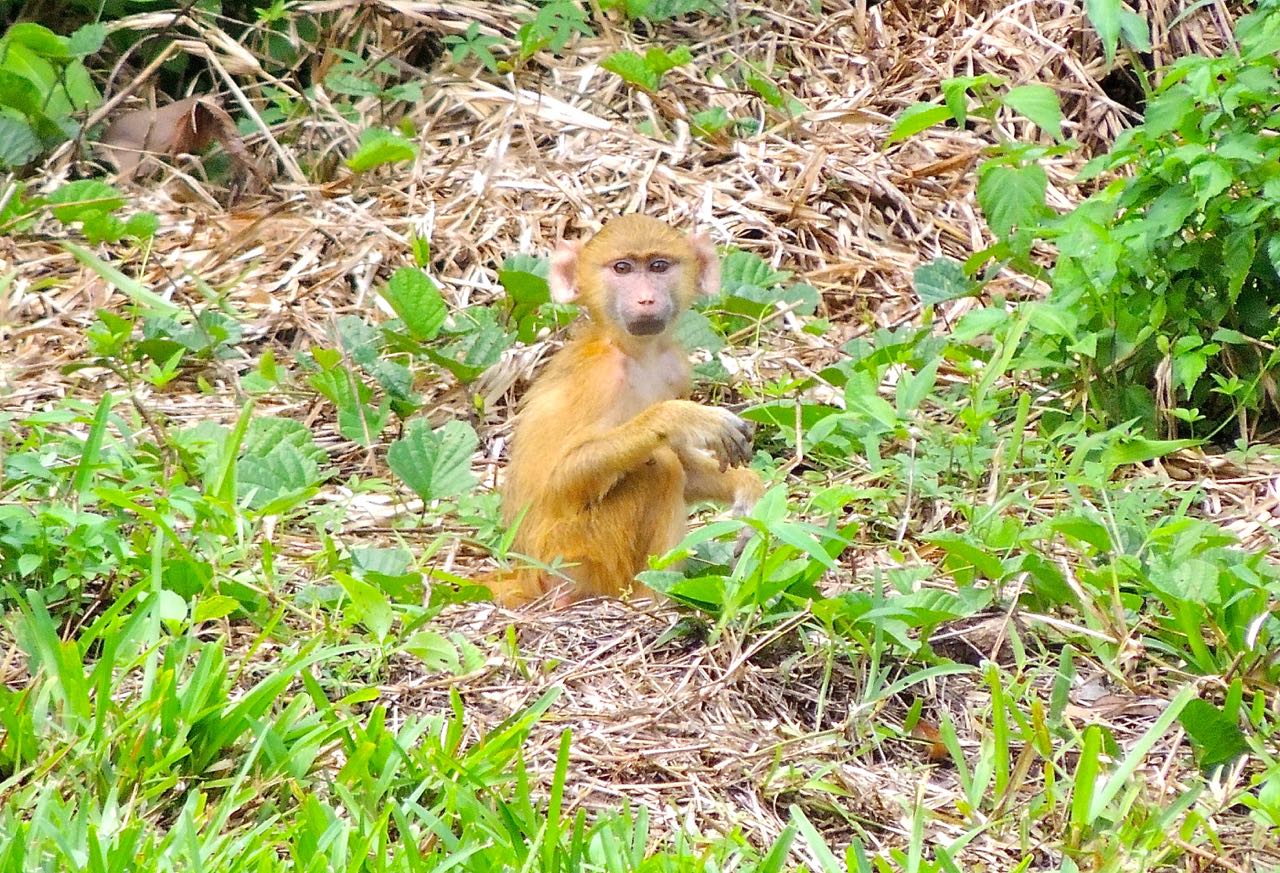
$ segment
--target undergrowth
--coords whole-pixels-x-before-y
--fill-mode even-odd
[[[910,107],[886,140],[889,147],[935,124],[1029,119],[1045,136],[995,144],[977,169],[977,196],[995,240],[963,264],[941,259],[918,268],[919,319],[839,345],[830,366],[768,384],[733,385],[725,360],[759,341],[780,309],[811,337],[830,332],[818,290],[745,249],[724,251],[723,289],[680,323],[704,396],[738,391],[759,428],[755,463],[772,487],[749,517],[705,523],[643,576],[685,609],[677,627],[704,645],[779,635],[860,677],[850,738],[869,760],[922,737],[960,790],[948,817],[965,835],[948,843],[928,835],[936,815],[916,792],[906,840],[885,842],[876,824],[847,816],[839,845],[821,823],[846,801],[834,782],[816,778],[790,797],[785,830],[770,842],[738,829],[653,831],[650,810],[627,801],[593,812],[568,803],[573,730],[563,730],[549,781],[529,768],[524,741],[557,702],[552,691],[493,729],[475,730],[456,690],[447,711],[393,715],[379,690],[397,660],[411,659],[440,682],[474,673],[496,658],[519,662],[520,641],[446,633],[437,618],[487,595],[435,559],[459,542],[520,562],[472,463],[487,436],[479,380],[508,350],[561,331],[574,313],[549,301],[546,259],[520,251],[494,266],[502,294],[493,305],[454,309],[434,278],[429,242],[410,236],[402,265],[374,283],[392,318],[343,314],[330,337],[293,348],[257,344],[252,319],[217,288],[188,308],[134,277],[164,221],[99,178],[41,188],[31,175],[41,158],[83,134],[75,123],[102,100],[94,82],[107,34],[92,20],[65,34],[23,22],[0,37],[0,159],[10,170],[0,220],[9,235],[49,233],[123,302],[97,312],[75,371],[110,374],[109,388],[88,377],[45,407],[7,412],[0,438],[0,589],[14,666],[0,695],[0,870],[784,870],[963,870],[972,840],[997,838],[1025,869],[1172,869],[1241,842],[1261,845],[1280,836],[1278,566],[1196,509],[1204,493],[1148,475],[1142,466],[1230,433],[1240,464],[1275,455],[1258,430],[1271,416],[1280,264],[1280,176],[1276,176],[1280,16],[1268,2],[1238,20],[1239,55],[1184,59],[1160,74],[1142,123],[1087,167],[1094,192],[1065,215],[1047,207],[1044,162],[1073,152],[1051,89],[976,77],[944,83],[941,102]],[[752,118],[662,96],[703,63],[688,45],[655,41],[611,54],[601,65],[654,107],[642,132],[659,138],[683,127],[710,144],[755,136],[804,110],[759,58],[717,73],[759,99]],[[408,122],[356,118],[345,98],[412,103],[421,86],[357,40],[342,45],[323,80],[362,131],[343,158],[364,185],[418,155]],[[564,55],[597,30],[595,4],[553,0],[501,32],[476,20],[441,40],[438,54],[497,76],[534,76],[541,57]],[[329,21],[277,3],[237,22],[245,42],[281,77],[305,64]],[[235,359],[239,415],[229,423],[169,421],[154,406],[156,391],[208,392]],[[321,405],[343,443],[379,456],[374,475],[350,473],[307,423],[264,411],[274,398],[304,394]],[[695,19],[733,28],[718,3],[649,1],[599,4],[641,34]],[[1159,702],[1155,716],[1131,732],[1071,702],[1083,676]],[[983,291],[1005,269],[1048,281],[1045,300],[983,299],[954,324],[935,324],[936,307]],[[397,502],[401,510],[378,547],[344,538],[342,520],[365,497]],[[1110,55],[1120,40],[1141,51],[1146,35],[1120,3],[1088,4]],[[965,724],[926,703],[941,680],[962,675],[984,691]],[[475,414],[441,421],[422,386],[456,383]],[[996,616],[1003,621],[999,645],[958,653],[956,631]],[[283,88],[260,97],[269,125],[306,112]],[[299,144],[313,183],[337,170]],[[899,725],[874,718],[891,704],[907,713]]]

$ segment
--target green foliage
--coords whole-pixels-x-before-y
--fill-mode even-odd
[[[86,24],[69,37],[61,36],[35,22],[21,22],[11,26],[0,38],[0,169],[16,169],[28,165],[42,153],[73,137],[78,129],[77,118],[101,103],[101,97],[83,60],[101,49],[107,30],[102,24]]]
[[[444,41],[449,50],[452,61],[459,65],[469,57],[475,57],[485,69],[492,73],[499,73],[499,64],[492,51],[493,47],[502,43],[500,38],[486,34],[482,34],[479,29],[479,23],[473,21],[468,26],[463,35],[448,35]]]
[[[630,19],[644,19],[651,22],[658,23],[695,14],[713,15],[722,14],[724,10],[712,0],[601,0],[601,8],[606,10],[619,9]]]
[[[619,51],[608,56],[600,63],[603,68],[616,74],[628,83],[651,93],[660,89],[663,76],[671,69],[692,62],[692,54],[687,46],[680,46],[669,52],[656,46],[650,48],[642,55],[629,51]]]
[[[1147,52],[1151,50],[1149,27],[1145,18],[1129,8],[1123,0],[1086,0],[1085,7],[1086,14],[1102,42],[1107,65],[1113,62],[1118,44],[1122,39],[1126,47],[1135,51]]]
[[[1056,92],[1047,86],[1038,84],[1021,85],[1001,91],[996,90],[1006,84],[1004,78],[991,74],[952,78],[943,82],[943,104],[915,103],[901,113],[885,141],[886,146],[899,142],[938,124],[949,121],[963,127],[972,115],[991,123],[1005,107],[1029,119],[1056,141],[1062,141],[1061,110]]]
[[[413,160],[417,154],[417,145],[395,132],[369,128],[362,132],[360,139],[360,147],[346,162],[347,166],[356,173],[363,173],[382,166],[394,163]]]
[[[388,450],[387,458],[390,468],[425,501],[459,496],[474,487],[476,481],[470,471],[470,460],[479,443],[473,428],[464,422],[452,421],[433,431],[422,418],[409,423],[404,437],[392,443]]]
[[[563,52],[575,35],[593,36],[594,32],[589,25],[586,12],[576,0],[548,0],[537,9],[532,18],[521,26],[516,33],[520,62],[526,61],[541,51],[548,50],[557,55]]]
[[[1114,422],[1134,418],[1155,429],[1163,412],[1184,421],[1193,433],[1212,434],[1236,420],[1239,412],[1274,411],[1267,398],[1279,361],[1274,351],[1280,296],[1280,191],[1274,169],[1280,158],[1280,142],[1266,133],[1280,109],[1280,63],[1275,52],[1280,26],[1277,16],[1260,11],[1239,19],[1237,35],[1242,53],[1218,58],[1186,57],[1175,63],[1148,104],[1144,123],[1123,135],[1110,153],[1090,163],[1085,176],[1121,169],[1130,171],[1043,230],[1059,247],[1050,301],[1062,327],[1038,336],[1030,354],[1063,378],[1073,379],[1096,412]],[[995,195],[991,205],[1000,210],[1005,204]]]
[[[146,242],[152,239],[159,226],[159,218],[152,212],[137,212],[125,219],[117,215],[127,203],[125,195],[113,186],[96,179],[84,179],[63,184],[45,197],[27,197],[23,186],[15,185],[12,196],[0,216],[0,227],[12,231],[27,231],[41,214],[49,212],[63,225],[79,225],[86,240],[93,244],[118,242],[127,238]]]

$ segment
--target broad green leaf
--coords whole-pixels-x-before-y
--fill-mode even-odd
[[[974,294],[976,290],[976,283],[968,277],[960,263],[947,257],[941,257],[915,267],[913,278],[915,290],[922,304],[928,306]]]
[[[288,443],[283,443],[265,456],[250,455],[240,458],[237,464],[237,491],[240,496],[251,494],[249,505],[252,509],[261,511],[266,510],[279,500],[286,498],[297,498],[320,483],[321,477],[316,462]]]
[[[95,53],[101,49],[107,36],[107,29],[105,25],[97,22],[83,25],[70,35],[67,42],[67,49],[70,54],[77,57],[84,57]]]
[[[350,609],[355,616],[377,639],[382,640],[389,634],[394,621],[394,614],[388,597],[376,587],[344,572],[334,572],[334,577],[342,587],[350,599]]]
[[[1175,599],[1197,604],[1215,604],[1221,601],[1219,586],[1219,566],[1211,561],[1200,558],[1185,558],[1176,562],[1172,567],[1153,568],[1148,577],[1155,588]]]
[[[415,338],[423,341],[435,339],[448,314],[444,299],[435,283],[420,269],[413,267],[401,267],[393,275],[382,292],[384,296]]]
[[[228,616],[237,610],[241,606],[235,598],[220,594],[213,594],[201,598],[196,602],[193,617],[193,623],[199,624],[208,621],[213,621]]]
[[[625,50],[611,54],[601,61],[600,66],[605,69],[614,73],[630,84],[652,92],[657,90],[660,82],[660,75],[649,67],[642,56],[634,52]]]
[[[416,157],[418,150],[416,145],[399,134],[377,129],[367,129],[361,134],[359,150],[346,161],[348,168],[357,173],[365,172],[390,163],[412,160]]]
[[[11,169],[21,167],[29,163],[39,155],[42,149],[40,140],[26,121],[7,115],[0,115],[0,166]]]
[[[20,22],[11,26],[4,34],[2,41],[22,45],[47,58],[64,59],[71,57],[66,38],[58,35],[44,26],[31,22]]]
[[[425,501],[457,496],[475,487],[475,478],[470,469],[470,460],[478,445],[478,438],[470,425],[460,421],[450,421],[434,432],[425,420],[419,418],[411,422],[406,429],[404,437],[392,443],[388,450],[388,463],[394,473]]]
[[[43,101],[40,89],[28,78],[0,67],[0,106],[6,107],[28,116],[39,116],[44,110]],[[11,121],[19,120],[8,114],[0,115],[0,119]]]
[[[1249,749],[1249,745],[1237,722],[1217,707],[1206,701],[1198,698],[1188,702],[1179,717],[1179,721],[1200,751],[1199,760],[1201,767],[1208,769],[1231,762]]]
[[[1120,13],[1120,31],[1127,46],[1139,52],[1149,52],[1152,48],[1149,25],[1145,17],[1131,10],[1126,6],[1122,6]]]
[[[281,445],[289,445],[306,457],[318,464],[325,462],[329,457],[324,449],[316,444],[313,433],[303,422],[288,418],[269,416],[253,417],[250,422],[241,445],[241,456],[265,457]]]
[[[1005,104],[1023,115],[1060,142],[1063,137],[1061,122],[1061,109],[1056,92],[1047,86],[1039,84],[1029,84],[1013,88],[1005,96]]]
[[[64,184],[47,196],[47,200],[53,207],[53,214],[60,221],[66,223],[81,220],[93,213],[108,213],[116,211],[125,205],[126,199],[122,192],[107,183],[92,179],[85,179]]]
[[[510,267],[511,259],[508,260],[498,274],[498,280],[513,303],[519,305],[539,305],[550,301],[549,284],[544,270],[542,276],[528,269],[518,269]]]
[[[1007,238],[1014,228],[1030,228],[1036,226],[1045,210],[1045,197],[1048,181],[1044,169],[1033,164],[1021,167],[995,166],[981,174],[977,189],[977,196],[989,224],[998,237]]]
[[[730,251],[721,261],[721,293],[727,295],[739,294],[744,287],[768,289],[789,279],[792,274],[786,271],[775,271],[761,258],[753,253],[739,250]]]

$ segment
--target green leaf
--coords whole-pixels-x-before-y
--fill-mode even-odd
[[[916,293],[922,304],[928,306],[951,300],[973,295],[977,289],[977,285],[965,272],[962,265],[953,259],[942,257],[916,267],[913,278]]]
[[[84,57],[95,53],[101,49],[107,36],[107,29],[105,25],[97,22],[83,25],[71,34],[67,42],[67,49],[70,55],[77,57]]]
[[[32,22],[20,22],[11,26],[5,33],[3,38],[5,42],[15,43],[26,47],[47,58],[64,59],[71,57],[67,39],[40,25]]]
[[[249,505],[251,509],[268,514],[276,514],[292,507],[311,489],[319,484],[321,477],[316,462],[288,443],[282,443],[265,456],[244,456],[237,461],[237,491],[240,498],[251,494]]]
[[[399,134],[379,129],[367,129],[360,136],[360,148],[345,163],[353,172],[362,173],[390,163],[412,160],[416,157],[418,150],[416,145]]]
[[[1249,750],[1248,743],[1237,722],[1221,710],[1204,700],[1198,698],[1188,702],[1179,717],[1179,721],[1199,750],[1200,765],[1207,769],[1230,762]]]
[[[1152,48],[1149,26],[1145,17],[1132,11],[1126,6],[1122,6],[1120,13],[1120,32],[1127,46],[1139,52],[1149,52]]]
[[[159,217],[155,213],[144,211],[133,215],[124,223],[122,235],[145,241],[153,238],[159,227]]]
[[[116,211],[125,205],[126,199],[122,192],[108,184],[94,179],[85,179],[64,184],[46,198],[53,207],[53,214],[60,222],[67,223],[81,220],[93,213],[108,213]]]
[[[1122,4],[1121,0],[1085,0],[1085,8],[1086,14],[1102,42],[1107,66],[1111,65],[1114,60],[1120,32]]]
[[[1045,197],[1048,181],[1044,169],[1037,165],[1033,164],[1021,167],[993,166],[981,174],[977,189],[977,196],[988,222],[996,236],[1006,239],[1014,228],[1030,228],[1036,226],[1045,209]]]
[[[394,621],[394,614],[389,598],[378,588],[344,572],[334,572],[334,576],[349,597],[352,614],[378,639],[383,640],[389,634]]]
[[[44,109],[41,91],[30,79],[4,68],[0,68],[0,106],[16,110],[24,115],[35,117],[41,115]],[[15,120],[11,115],[0,115],[0,119]]]
[[[549,283],[544,270],[542,274],[529,269],[513,266],[514,259],[508,259],[498,274],[498,279],[513,304],[518,305],[536,306],[550,301]]]
[[[768,289],[789,279],[792,273],[781,271],[774,271],[764,260],[754,253],[738,250],[730,251],[721,261],[721,294],[726,295],[740,294],[743,288]]]
[[[953,112],[948,107],[930,103],[917,103],[904,110],[894,125],[885,141],[886,146],[896,143],[933,126],[953,118]]]
[[[660,76],[672,69],[689,63],[694,59],[688,46],[681,45],[669,52],[657,46],[651,47],[647,50],[644,59],[647,66]]]
[[[599,64],[603,68],[614,73],[630,84],[651,92],[656,91],[659,86],[661,77],[659,73],[651,69],[642,56],[632,51],[619,51],[608,56]]]
[[[382,293],[414,337],[422,341],[434,339],[438,334],[447,316],[447,307],[439,289],[431,279],[419,269],[414,267],[402,267],[392,276]]]
[[[19,168],[29,163],[39,155],[42,149],[40,140],[26,121],[7,115],[0,115],[0,164],[7,168]]]
[[[714,355],[726,346],[725,340],[713,327],[709,319],[701,312],[690,310],[681,315],[674,328],[674,335],[677,340],[687,351],[706,350]]]
[[[236,599],[222,594],[205,596],[198,600],[195,606],[193,617],[193,622],[199,624],[208,621],[213,621],[229,615],[236,611],[240,605]]]
[[[1177,600],[1197,604],[1215,604],[1221,601],[1219,589],[1219,567],[1214,562],[1200,558],[1184,558],[1176,562],[1173,566],[1162,568],[1153,568],[1148,577],[1153,587]]]
[[[427,347],[425,351],[433,362],[445,368],[463,382],[470,382],[499,360],[503,351],[510,346],[511,335],[499,324],[493,311],[487,308],[473,308],[459,312],[455,318],[457,328],[449,332],[456,338],[440,349]]]
[[[450,421],[434,432],[424,419],[415,419],[407,427],[403,438],[392,443],[388,450],[387,459],[391,470],[425,501],[457,496],[473,488],[476,481],[470,469],[470,460],[478,445],[478,438],[470,425],[460,421]]]
[[[1060,142],[1063,138],[1061,123],[1061,108],[1055,91],[1047,86],[1039,84],[1029,84],[1013,88],[1005,96],[1005,104],[1029,119]]]

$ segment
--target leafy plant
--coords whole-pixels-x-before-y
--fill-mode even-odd
[[[1084,178],[1124,168],[1132,173],[1109,184],[1059,221],[1047,223],[1044,234],[1055,241],[1060,253],[1052,274],[1053,292],[1049,301],[1060,326],[1040,332],[1030,354],[1062,378],[1071,379],[1097,412],[1115,422],[1137,417],[1150,430],[1178,419],[1195,434],[1212,435],[1251,411],[1277,412],[1267,395],[1280,360],[1274,350],[1280,301],[1280,209],[1273,170],[1280,157],[1280,143],[1265,133],[1280,110],[1280,62],[1274,49],[1280,34],[1278,17],[1262,9],[1236,22],[1240,53],[1217,58],[1187,57],[1175,62],[1148,103],[1144,123],[1123,135],[1110,153],[1089,163]]]
[[[70,36],[62,36],[35,22],[21,22],[11,26],[0,38],[0,168],[15,169],[27,165],[43,152],[73,137],[78,129],[76,116],[94,108],[101,102],[101,97],[83,61],[102,47],[107,32],[104,25],[97,23],[83,26]]]
[[[399,134],[389,131],[369,127],[361,133],[359,149],[345,162],[353,172],[363,173],[382,166],[394,163],[413,160],[416,156],[418,151],[417,145]]]
[[[450,35],[445,37],[444,42],[450,53],[451,60],[456,64],[460,64],[470,57],[475,57],[485,69],[492,73],[499,73],[499,64],[492,51],[493,46],[502,45],[502,40],[497,37],[481,33],[479,22],[472,21],[462,35]]]
[[[663,76],[671,69],[690,63],[693,58],[691,51],[685,46],[680,46],[669,52],[657,46],[648,48],[644,55],[627,50],[615,52],[604,59],[600,64],[603,68],[615,73],[628,83],[652,93],[660,89]]]
[[[576,0],[549,0],[536,10],[532,18],[517,30],[516,37],[519,47],[519,60],[523,63],[542,50],[549,50],[555,54],[561,53],[568,45],[575,35],[592,36],[593,32],[589,25],[586,13]]]

